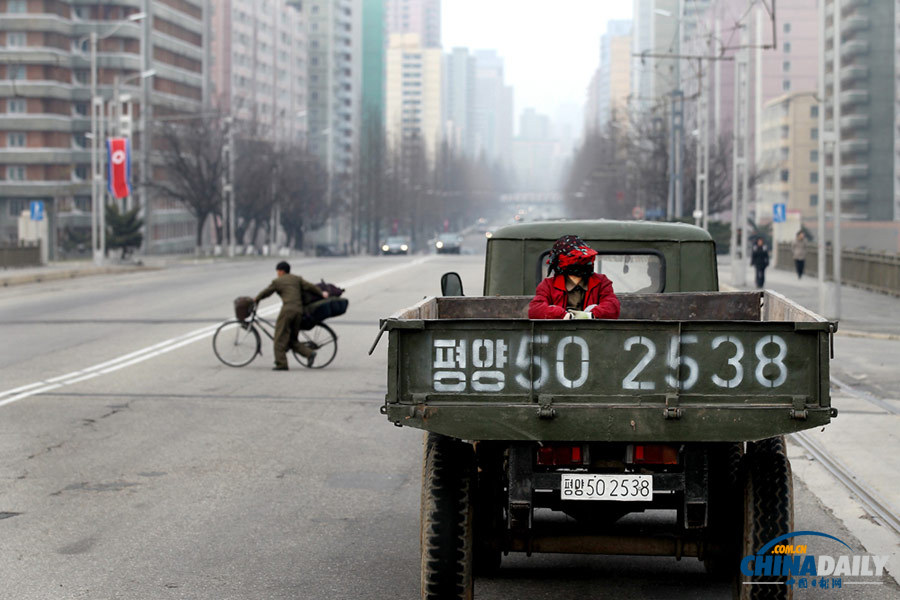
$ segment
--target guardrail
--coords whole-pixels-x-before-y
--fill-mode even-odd
[[[893,295],[900,296],[900,255],[877,252],[843,249],[841,259],[842,283],[853,286]],[[785,242],[779,244],[778,249],[776,268],[786,270],[795,270],[791,243]],[[814,244],[807,244],[807,250],[804,273],[816,278],[818,274],[818,247]],[[825,274],[826,280],[833,280],[833,263],[832,250],[829,246],[826,250],[826,265]]]
[[[6,246],[0,245],[0,267],[4,268],[17,267],[29,267],[41,265],[41,253],[40,242],[35,244],[12,246]]]

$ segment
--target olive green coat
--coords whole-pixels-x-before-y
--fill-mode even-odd
[[[271,284],[254,298],[257,303],[261,300],[276,293],[281,297],[283,304],[275,325],[274,344],[275,366],[287,368],[287,350],[290,349],[308,358],[312,353],[310,349],[299,342],[298,337],[302,321],[304,293],[318,299],[324,298],[319,288],[300,277],[292,274],[284,274],[273,280]]]

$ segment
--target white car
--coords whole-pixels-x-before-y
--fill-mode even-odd
[[[391,236],[382,244],[381,248],[382,254],[388,255],[395,254],[408,254],[411,246],[410,239],[404,236]]]

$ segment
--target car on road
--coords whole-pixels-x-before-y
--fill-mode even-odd
[[[381,246],[381,251],[383,255],[406,254],[410,253],[411,241],[409,237],[403,236],[391,236],[386,239]]]
[[[443,233],[445,234],[440,234],[435,242],[435,249],[438,254],[445,254],[449,253],[456,254],[460,254],[462,243],[462,236],[457,233]]]
[[[793,531],[793,481],[784,435],[827,425],[838,413],[831,405],[829,378],[830,347],[836,324],[772,291],[719,292],[714,239],[704,230],[684,224],[602,221],[560,221],[517,224],[497,229],[487,243],[483,296],[465,297],[459,276],[450,272],[441,279],[442,297],[425,299],[381,321],[381,330],[389,335],[387,393],[381,411],[392,424],[425,430],[421,506],[422,598],[472,598],[474,577],[495,572],[508,552],[694,557],[714,576],[731,579],[736,599],[791,598],[792,588],[784,571],[768,576],[741,566],[769,543]],[[577,234],[598,252],[594,268],[612,281],[622,307],[619,320],[530,320],[526,316],[536,285],[547,276],[547,257],[555,239]],[[618,520],[648,510],[667,510],[668,518]]]

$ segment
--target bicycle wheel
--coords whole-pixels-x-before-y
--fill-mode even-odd
[[[214,352],[221,362],[231,367],[241,367],[250,363],[260,352],[261,339],[258,332],[252,324],[237,320],[232,320],[224,323],[217,329],[212,341]]]
[[[311,367],[306,359],[294,351],[294,356],[299,363],[304,366],[310,368],[323,368],[332,362],[337,352],[337,336],[331,328],[322,323],[318,323],[312,329],[301,331],[299,337],[300,343],[306,345],[317,352],[313,365]]]

